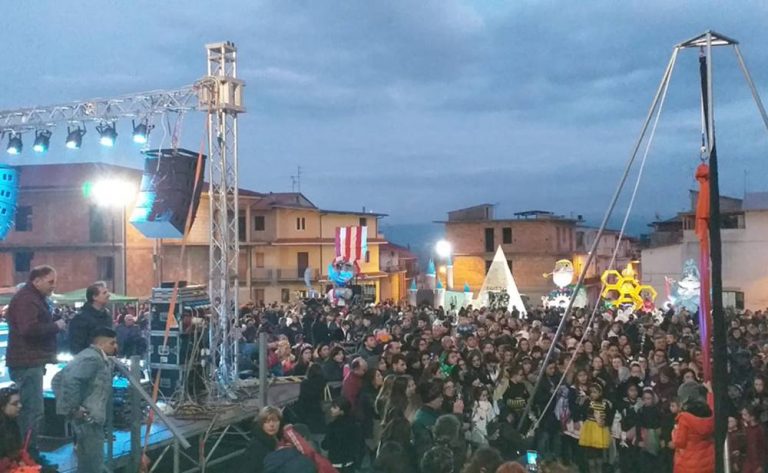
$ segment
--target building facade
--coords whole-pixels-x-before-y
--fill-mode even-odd
[[[449,220],[441,222],[445,225],[445,237],[453,246],[454,282],[457,288],[467,283],[474,292],[480,289],[498,246],[503,249],[519,291],[530,299],[534,305],[554,287],[550,279],[545,278],[544,274],[551,272],[557,259],[572,259],[575,247],[576,220],[557,216],[549,212],[535,211],[517,213],[513,219],[495,219],[493,205],[485,204],[449,212]]]
[[[131,181],[138,187],[142,174],[139,170],[97,163],[20,166],[20,188],[15,227],[0,244],[0,286],[11,286],[25,281],[31,268],[42,263],[56,267],[59,274],[57,293],[83,288],[97,280],[105,281],[113,291],[144,298],[162,281],[182,280],[198,284],[207,284],[209,263],[209,202],[207,192],[203,192],[193,225],[187,238],[184,261],[181,261],[181,240],[147,239],[129,223],[131,207],[121,208],[103,207],[84,194],[85,185],[104,178]],[[299,193],[266,194],[240,189],[239,194],[239,226],[240,248],[238,271],[241,301],[277,302],[296,299],[306,291],[305,275],[315,290],[322,291],[327,274],[327,266],[334,259],[335,228],[341,226],[364,225],[368,227],[368,256],[360,264],[361,276],[358,281],[370,297],[389,298],[390,294],[381,292],[381,280],[391,276],[379,269],[379,246],[386,242],[378,232],[380,214],[321,210]]]
[[[721,198],[721,221],[723,296],[725,306],[743,309],[765,309],[768,305],[768,193],[747,193],[743,199],[725,197]],[[694,232],[696,192],[691,193],[691,211],[680,213],[676,218],[654,223],[654,232],[649,239],[649,246],[642,251],[643,282],[651,285],[659,292],[659,299],[666,300],[667,278],[679,279],[685,262],[690,259],[699,262],[699,242]]]

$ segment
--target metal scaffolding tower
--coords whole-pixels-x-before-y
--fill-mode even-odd
[[[209,283],[209,292],[212,304],[212,318],[210,326],[210,349],[215,368],[213,375],[217,391],[214,395],[221,398],[237,380],[237,348],[239,335],[237,328],[239,279],[237,271],[239,246],[238,229],[238,190],[237,115],[245,111],[242,105],[243,82],[237,79],[236,48],[232,43],[207,44],[208,76],[203,80],[205,93],[201,97],[201,104],[208,112],[208,129],[210,158],[209,177],[210,219],[211,225]]]

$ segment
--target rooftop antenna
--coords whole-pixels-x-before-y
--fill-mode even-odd
[[[297,174],[295,175],[290,176],[291,181],[292,185],[292,192],[301,192],[301,176],[302,172],[301,166],[297,166]]]

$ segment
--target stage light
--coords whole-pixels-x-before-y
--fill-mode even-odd
[[[447,240],[441,240],[436,243],[435,247],[435,251],[438,257],[445,259],[450,257],[452,250],[452,246]]]
[[[135,199],[137,192],[137,187],[135,183],[124,179],[104,179],[92,183],[89,189],[90,197],[99,205],[107,207],[121,207],[126,206],[131,203]]]
[[[35,136],[35,141],[33,145],[33,150],[37,153],[43,153],[47,152],[49,148],[50,138],[52,133],[48,130],[37,130]]]
[[[79,149],[82,144],[82,140],[83,136],[86,132],[85,128],[78,127],[72,130],[69,126],[67,129],[68,134],[66,141],[66,147],[69,149]]]
[[[7,148],[7,153],[11,155],[18,155],[22,152],[23,146],[21,135],[15,132],[10,132]]]
[[[133,142],[139,144],[145,144],[148,142],[148,138],[150,131],[155,127],[149,124],[147,120],[141,120],[138,125],[132,120],[133,128]]]
[[[112,125],[106,124],[102,124],[96,127],[96,128],[100,135],[100,139],[99,141],[101,145],[109,147],[113,147],[115,143],[117,136],[116,127],[113,121]]]

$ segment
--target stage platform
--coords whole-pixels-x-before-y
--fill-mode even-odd
[[[199,471],[202,458],[208,466],[235,457],[243,451],[237,450],[226,452],[219,456],[214,456],[221,442],[226,435],[239,437],[240,443],[246,442],[249,425],[249,420],[253,419],[261,408],[257,397],[237,403],[210,409],[213,414],[211,418],[197,420],[173,419],[174,423],[192,445],[188,452],[180,447],[176,450],[174,438],[169,428],[156,416],[149,437],[148,455],[160,466],[153,471],[178,473]],[[295,378],[287,380],[278,380],[270,386],[268,394],[268,405],[283,406],[298,398],[299,388],[299,379]],[[129,465],[131,449],[130,432],[125,430],[114,430],[112,466],[114,472]],[[61,473],[76,473],[76,460],[71,442],[53,451],[43,453],[45,458],[57,465]],[[145,440],[145,425],[142,425],[142,446]],[[108,446],[105,442],[105,453]],[[209,448],[208,443],[214,444]]]

